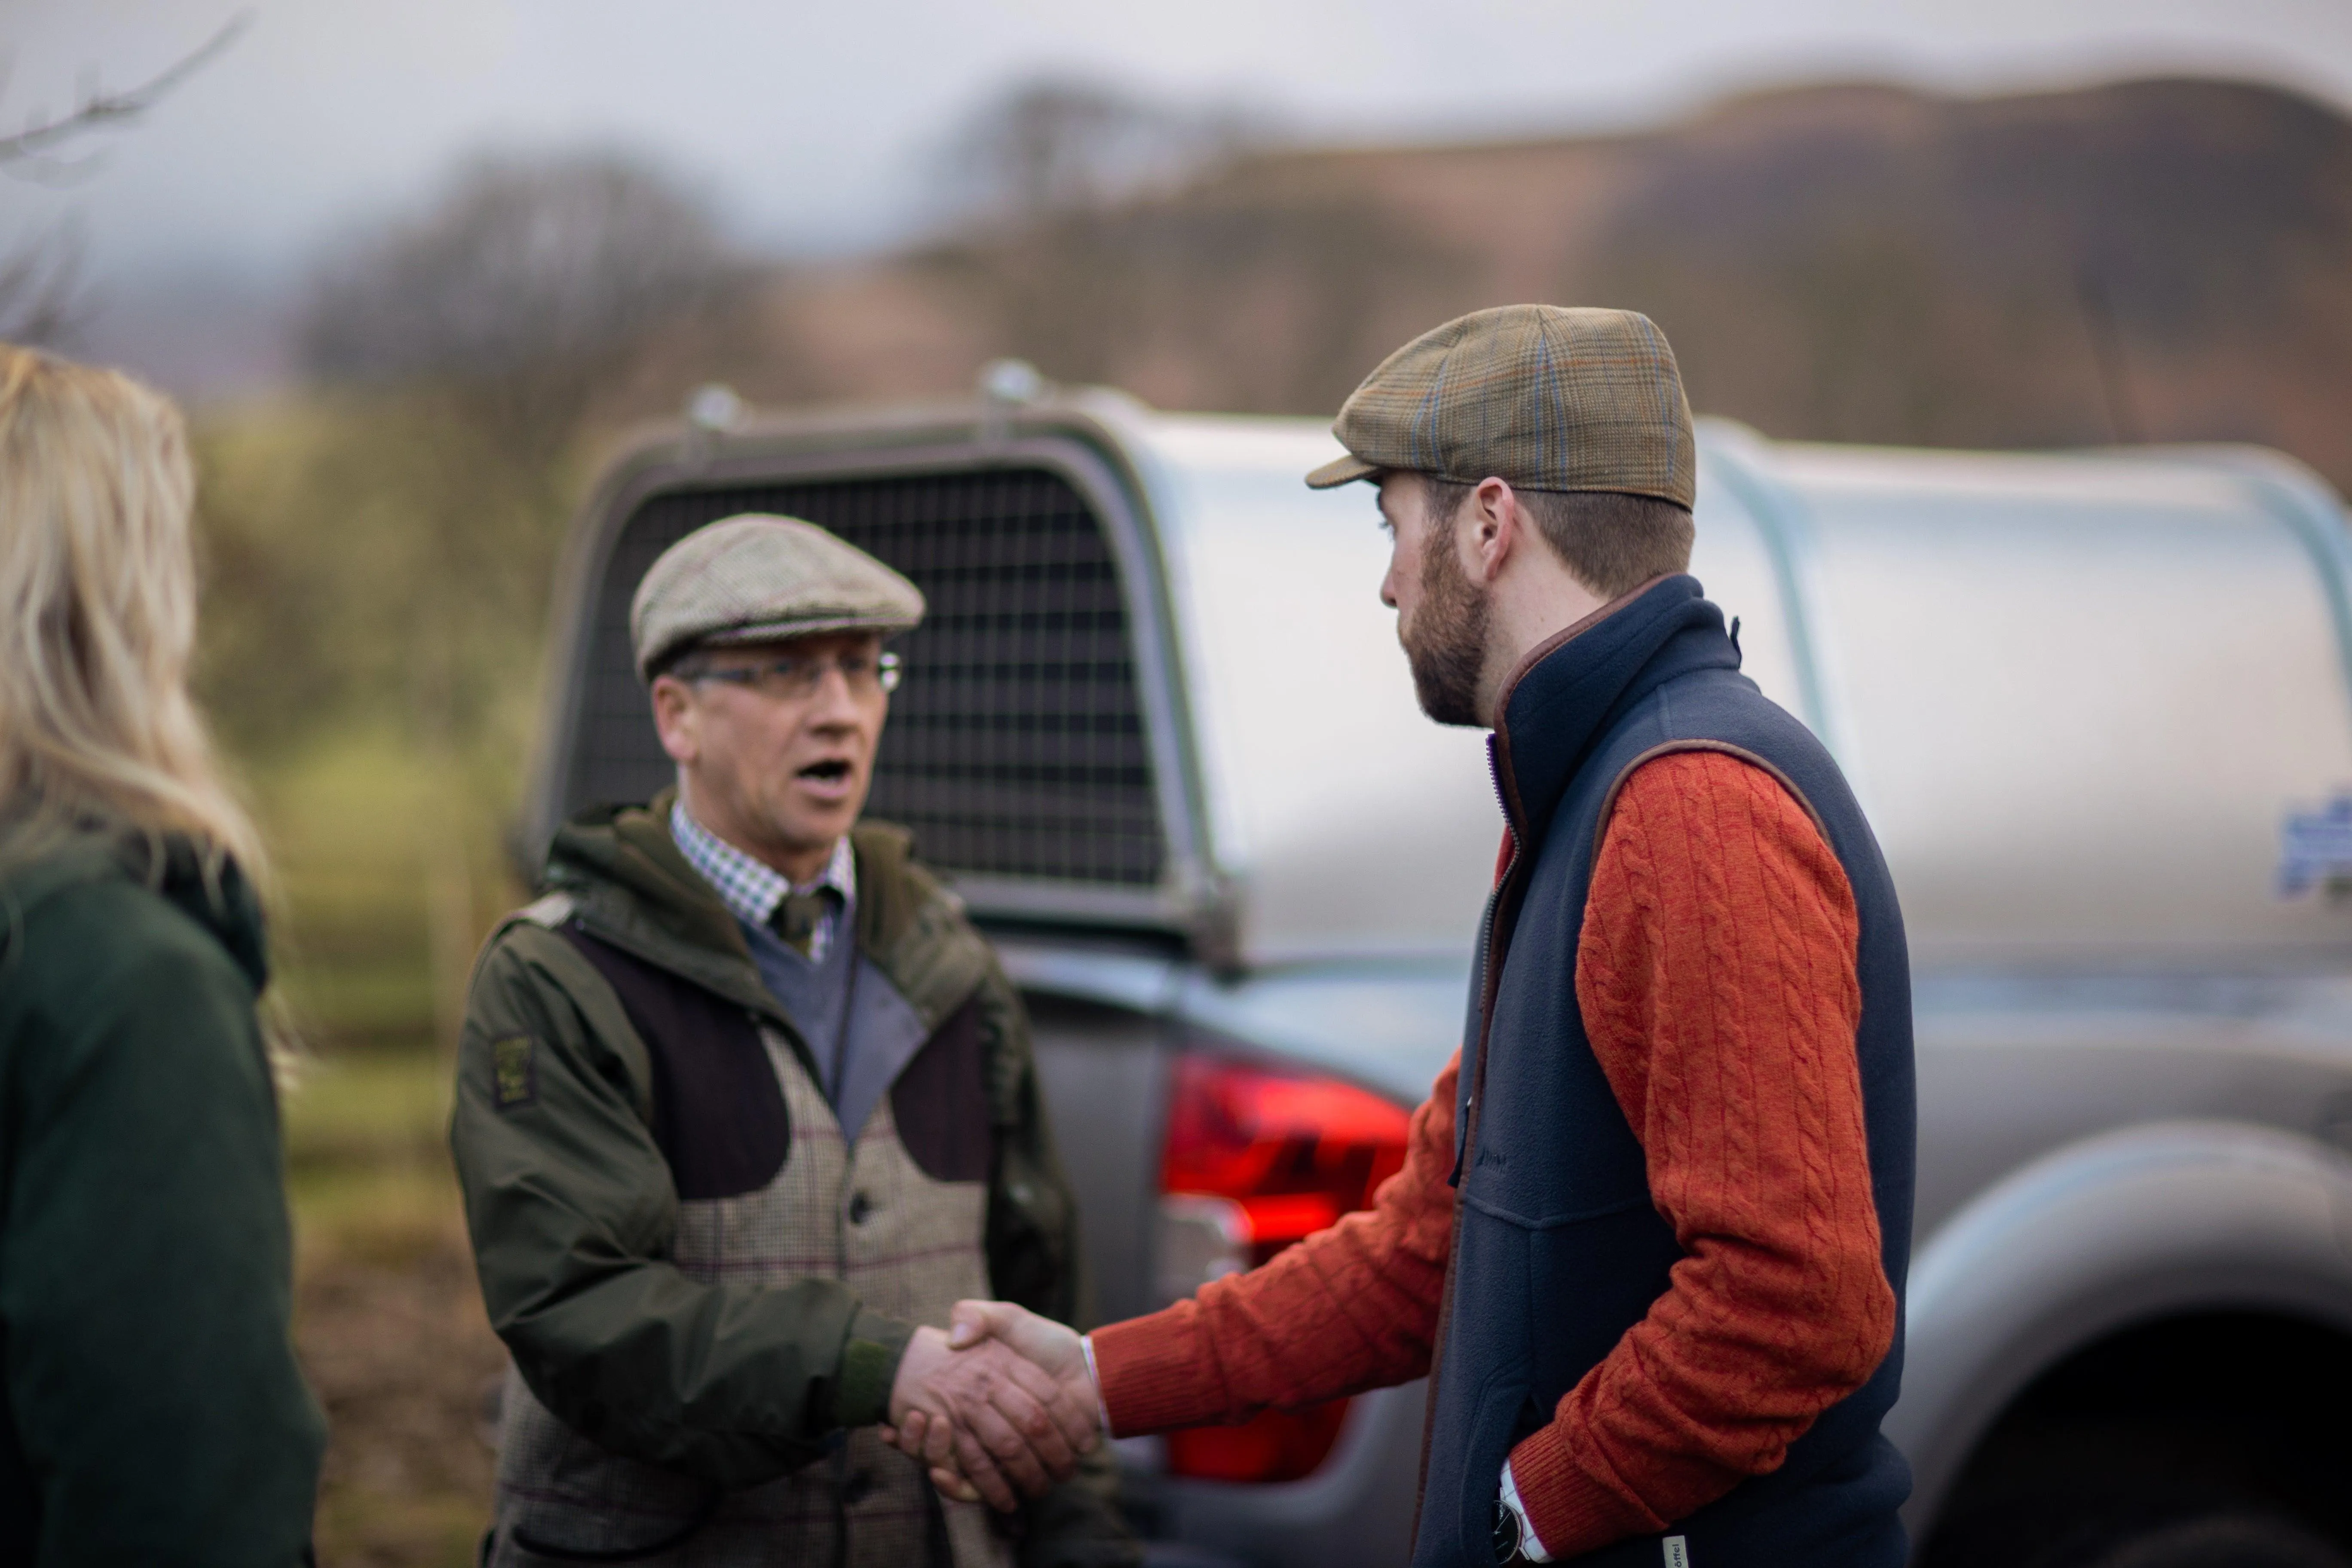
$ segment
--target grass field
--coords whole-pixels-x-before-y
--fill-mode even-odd
[[[450,1075],[449,1008],[466,961],[499,911],[520,899],[497,848],[506,791],[450,781],[389,736],[362,732],[257,771],[257,802],[283,882],[282,916],[273,941],[286,1005],[309,1053],[285,1106],[288,1173],[297,1237],[296,1345],[331,1426],[316,1527],[320,1561],[329,1568],[437,1568],[471,1563],[488,1518],[493,1457],[485,1416],[505,1355],[488,1329],[476,1285],[446,1139]]]
[[[288,1169],[297,1232],[297,1346],[331,1423],[316,1530],[327,1565],[469,1563],[488,1513],[492,1456],[483,1431],[487,1394],[504,1362],[478,1300],[445,1140],[449,1065],[471,959],[499,916],[525,899],[506,846],[531,734],[546,586],[573,491],[568,458],[530,456],[447,388],[349,388],[200,410],[191,431],[199,463],[204,599],[197,689],[251,802],[278,872],[271,932],[275,1002],[308,1052],[302,1080],[285,1099]]]
[[[493,1458],[487,1424],[488,1401],[505,1358],[483,1315],[444,1140],[448,1072],[437,1051],[415,1049],[338,1053],[313,1060],[286,1108],[289,1185],[297,1231],[297,1349],[329,1416],[331,1433],[316,1528],[320,1560],[326,1566],[469,1564],[487,1519]]]

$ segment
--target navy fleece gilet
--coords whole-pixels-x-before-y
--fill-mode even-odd
[[[1588,1041],[1575,992],[1578,949],[1598,837],[1616,786],[1638,763],[1665,750],[1723,749],[1771,770],[1811,812],[1850,881],[1859,918],[1859,1059],[1872,1179],[1888,1279],[1902,1299],[1913,1201],[1915,1107],[1908,963],[1895,892],[1873,835],[1837,766],[1814,736],[1738,673],[1738,650],[1692,577],[1661,580],[1538,656],[1507,692],[1491,751],[1517,852],[1487,907],[1465,1033],[1454,1247],[1432,1382],[1429,1443],[1413,1563],[1420,1568],[1491,1563],[1491,1514],[1505,1458],[1669,1288],[1668,1270],[1684,1254],[1648,1192],[1644,1157]],[[1675,1536],[1691,1568],[1902,1568],[1907,1547],[1896,1510],[1910,1490],[1909,1467],[1878,1429],[1899,1388],[1900,1319],[1894,1350],[1864,1386],[1822,1415],[1773,1473],[1754,1478],[1657,1535],[1622,1542],[1576,1562],[1656,1568]]]

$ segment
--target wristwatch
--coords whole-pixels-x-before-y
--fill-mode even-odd
[[[1496,1563],[1502,1564],[1528,1562],[1521,1551],[1523,1530],[1519,1515],[1498,1496],[1494,1502],[1491,1531]]]

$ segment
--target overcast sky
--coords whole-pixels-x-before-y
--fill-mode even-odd
[[[115,279],[205,268],[286,277],[338,227],[418,198],[455,157],[474,147],[597,141],[646,149],[711,192],[744,241],[775,252],[835,252],[886,241],[921,221],[928,162],[953,125],[1009,82],[1041,72],[1087,74],[1169,99],[1234,100],[1312,137],[1365,138],[1619,126],[1664,119],[1727,90],[1826,77],[1873,77],[1963,90],[2076,82],[2151,70],[2195,70],[2281,80],[2352,105],[2352,0],[1166,0],[1155,5],[1071,0],[866,0],[822,6],[741,0],[0,0],[0,28],[13,68],[0,96],[0,124],[68,107],[85,75],[126,86],[169,64],[245,8],[254,15],[249,33],[61,190],[0,177],[0,242],[74,214],[98,277]]]

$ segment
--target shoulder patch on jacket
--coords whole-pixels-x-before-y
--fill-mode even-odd
[[[537,1097],[535,1047],[532,1037],[527,1035],[512,1035],[495,1039],[491,1045],[494,1105],[502,1111],[534,1103]]]
[[[559,928],[571,919],[576,909],[577,900],[571,892],[558,891],[550,893],[516,911],[515,918],[551,930]]]

